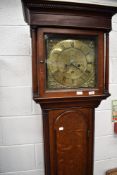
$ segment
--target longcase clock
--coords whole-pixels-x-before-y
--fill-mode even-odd
[[[93,175],[93,159],[94,137],[94,112],[96,107],[100,104],[101,100],[105,99],[110,95],[108,91],[109,59],[109,33],[111,29],[111,18],[117,11],[116,7],[94,5],[60,1],[44,0],[22,0],[25,20],[30,26],[32,42],[33,88],[33,99],[42,106],[43,117],[44,149],[45,171],[45,175]]]

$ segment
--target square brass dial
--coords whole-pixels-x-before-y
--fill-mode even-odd
[[[45,35],[46,47],[46,78],[47,76],[46,83],[46,90],[69,89],[90,88],[94,88],[96,87],[97,79],[97,49],[97,37],[95,36],[81,36],[55,35],[47,34]]]

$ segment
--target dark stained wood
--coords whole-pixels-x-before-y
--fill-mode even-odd
[[[94,108],[98,107],[98,106],[103,99],[105,99],[111,95],[108,92],[107,94],[94,96],[76,97],[72,96],[70,97],[54,98],[49,98],[49,101],[48,98],[34,98],[35,101],[41,105],[42,109],[48,109],[46,110],[53,109],[62,109],[66,107],[83,107]]]
[[[95,108],[99,105],[102,100],[107,98],[110,94],[108,89],[109,79],[109,32],[111,29],[111,18],[117,11],[116,7],[103,6],[69,2],[60,1],[44,0],[22,0],[25,21],[30,25],[31,30],[32,42],[33,86],[33,99],[41,105],[43,116],[43,126],[44,148],[45,175],[93,175],[93,163],[94,141],[94,136]],[[92,88],[82,89],[82,95],[78,95],[77,92],[81,89],[75,90],[76,89],[50,91],[46,90],[46,50],[44,37],[45,33],[58,34],[65,34],[71,36],[71,35],[96,36],[98,41],[97,58],[97,84],[96,88]],[[96,92],[90,96],[90,91]]]
[[[106,19],[105,21],[105,17],[101,16],[101,21],[98,15],[97,19],[96,17],[91,18],[93,17],[85,16],[87,17],[81,16],[73,16],[69,15],[65,16],[61,15],[43,14],[32,14],[31,17],[30,22],[31,20],[31,25],[35,25],[37,24],[41,26],[48,26],[52,27],[51,26],[55,27],[59,25],[61,27],[73,27],[77,28],[78,27],[89,28],[93,28],[110,30],[111,22],[110,24],[110,19]],[[94,24],[98,24],[97,26]]]
[[[51,175],[50,170],[51,172],[50,167],[50,160],[51,162],[50,157],[50,142],[49,127],[49,122],[48,111],[46,110],[41,111],[43,112],[43,119],[42,117],[43,121],[43,132],[44,146],[44,157],[45,171],[45,175]]]
[[[107,34],[109,33],[105,34],[106,39],[105,43],[106,41],[106,47],[105,54],[106,52],[105,59],[106,57],[105,70],[105,91],[108,92],[109,88],[109,34]]]
[[[38,91],[38,85],[37,70],[37,58],[36,60],[37,56],[37,30],[34,26],[34,28],[31,28],[31,32],[32,44],[32,70],[35,70],[32,72],[32,76],[33,90],[33,95],[36,97],[38,94],[37,95]]]
[[[110,30],[111,28],[111,17],[116,13],[117,9],[116,7],[103,6],[99,5],[95,5],[78,3],[74,3],[69,1],[67,2],[54,1],[46,0],[39,0],[41,1],[35,0],[34,1],[28,0],[22,0],[23,3],[25,20],[27,22],[31,25],[48,26],[58,26],[77,27],[101,29]]]

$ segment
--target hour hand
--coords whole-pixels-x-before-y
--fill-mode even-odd
[[[81,65],[80,64],[76,64],[76,65],[73,63],[69,64],[75,67],[75,68],[80,69]]]
[[[80,68],[82,66],[80,64],[76,64],[76,65],[73,63],[68,63],[70,64],[65,64],[65,67],[72,66],[74,66],[76,68]]]

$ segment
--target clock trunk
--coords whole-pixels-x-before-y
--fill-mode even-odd
[[[44,118],[43,119],[44,124],[44,128],[46,128],[46,132],[44,132],[44,138],[46,143],[45,146],[45,160],[46,174],[57,175],[69,175],[73,174],[82,175],[91,175],[93,172],[93,151],[92,153],[93,147],[93,132],[92,132],[94,128],[94,111],[93,109],[83,108],[71,108],[67,109],[67,108],[63,110],[51,110],[47,112],[43,111]]]

